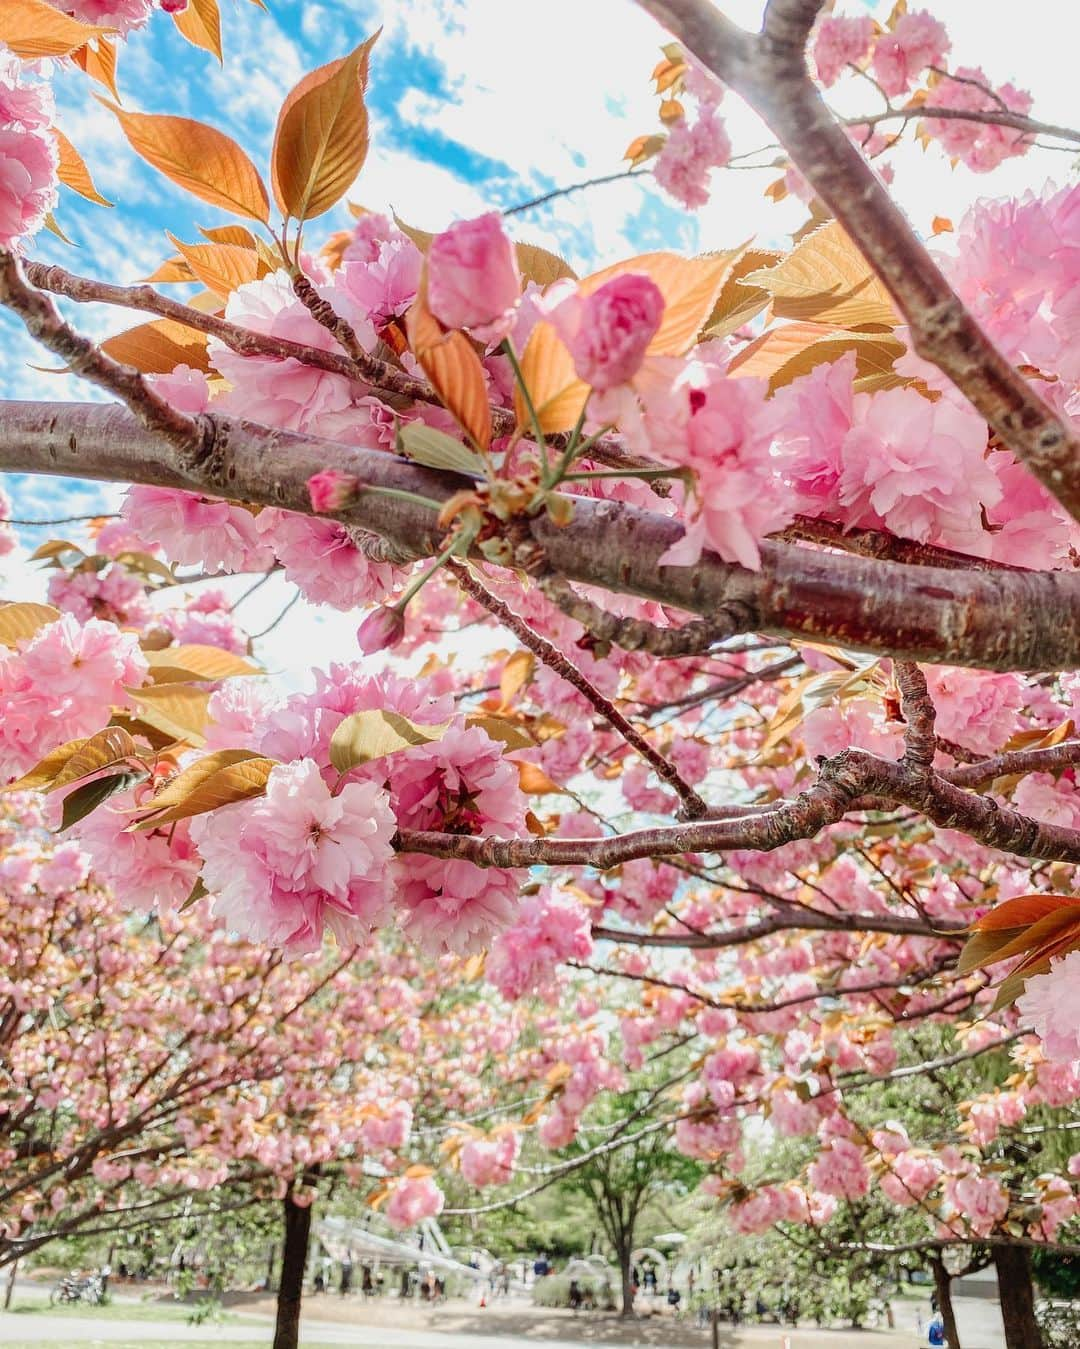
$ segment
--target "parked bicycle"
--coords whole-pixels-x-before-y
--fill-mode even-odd
[[[107,1285],[108,1271],[101,1270],[85,1274],[70,1274],[63,1277],[50,1293],[50,1306],[74,1303],[102,1304],[105,1300]]]

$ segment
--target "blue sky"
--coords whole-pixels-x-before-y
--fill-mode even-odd
[[[350,199],[372,209],[394,208],[408,222],[429,230],[492,206],[507,207],[547,190],[618,169],[627,142],[657,125],[649,74],[666,35],[629,0],[269,0],[269,13],[244,0],[222,0],[226,65],[187,45],[160,13],[121,50],[119,83],[124,105],[140,111],[174,112],[211,122],[229,132],[265,167],[280,101],[304,72],[348,50],[383,25],[372,59],[369,92],[373,148]],[[32,252],[81,273],[129,283],[146,275],[170,252],[165,227],[185,238],[228,218],[182,193],[138,160],[81,73],[64,71],[56,82],[61,126],[87,159],[100,189],[118,205],[108,212],[63,192],[58,216],[75,250],[42,233]],[[752,235],[777,244],[804,216],[795,202],[774,207],[760,195],[775,173],[717,173],[712,203],[695,217],[686,216],[646,182],[621,183],[582,193],[514,219],[515,237],[556,249],[582,270],[656,247],[686,251],[733,246]],[[993,79],[1011,78],[1036,92],[1036,115],[1066,123],[1073,114],[1073,62],[1080,19],[1058,0],[1025,0],[1021,43],[1015,0],[936,0],[932,8],[948,25],[959,64],[982,64]],[[1065,179],[1070,157],[1037,151],[982,180],[963,169],[951,173],[942,156],[913,149],[898,160],[895,191],[919,229],[939,213],[958,219],[977,195],[1039,190],[1048,178]],[[36,372],[30,364],[53,365],[8,318],[0,315],[0,398],[83,398],[99,396],[65,377]],[[22,514],[76,512],[115,502],[116,493],[93,486],[39,479],[7,484]],[[85,306],[74,311],[82,329],[99,336],[134,323],[135,315]],[[748,111],[728,98],[729,127],[738,150],[769,141]],[[755,24],[761,0],[729,0],[721,7],[739,22]],[[320,222],[328,233],[349,223],[343,206]],[[865,100],[846,112],[867,112]]]

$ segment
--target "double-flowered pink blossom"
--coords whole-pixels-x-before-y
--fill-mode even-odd
[[[399,584],[404,572],[390,563],[372,560],[357,543],[347,527],[332,520],[316,519],[293,512],[270,508],[260,513],[255,524],[264,547],[270,548],[284,567],[286,580],[296,585],[307,600],[346,610],[382,599]]]
[[[185,565],[198,565],[213,571],[237,572],[266,570],[273,564],[274,553],[259,532],[256,515],[251,511],[229,502],[172,489],[138,485],[129,488],[121,508],[123,516],[142,538],[164,550],[172,561]]]
[[[808,1178],[815,1189],[839,1198],[854,1199],[867,1194],[870,1186],[870,1175],[862,1149],[848,1138],[833,1138],[808,1169]]]
[[[118,30],[125,35],[134,29],[144,27],[153,10],[152,0],[55,0],[55,7],[86,23],[100,25]],[[161,0],[161,8],[167,12],[173,12],[175,8],[183,9],[184,5],[176,6],[169,0]]]
[[[1026,153],[1032,142],[1031,135],[1017,128],[958,118],[928,118],[923,123],[926,134],[938,141],[945,153],[960,160],[974,172],[989,172],[1006,159]],[[1033,100],[1030,94],[1008,83],[994,88],[981,68],[959,67],[936,85],[931,100],[935,107],[965,112],[1000,112],[1004,110],[1026,117],[1031,111]]]
[[[521,290],[521,280],[513,246],[505,232],[499,212],[489,212],[474,219],[458,222],[432,239],[427,256],[427,302],[432,314],[448,329],[468,329],[480,340],[487,343],[501,339],[509,330]]]
[[[665,302],[660,289],[649,277],[640,273],[628,272],[613,277],[587,296],[582,296],[575,288],[549,311],[549,319],[571,353],[577,375],[594,389],[603,392],[629,382],[638,371],[663,317]]]
[[[50,129],[54,113],[51,91],[45,85],[24,82],[18,59],[0,45],[0,248],[18,248],[23,238],[38,230],[57,201],[58,152],[55,139]]]
[[[520,1150],[520,1136],[515,1132],[507,1130],[496,1136],[489,1138],[478,1137],[469,1139],[462,1147],[459,1159],[462,1176],[469,1184],[480,1187],[492,1185],[504,1185],[512,1179],[514,1165]]]
[[[505,997],[516,1000],[526,994],[544,990],[550,985],[558,965],[566,960],[587,961],[593,948],[588,911],[571,896],[546,887],[535,895],[523,899],[514,916],[513,924],[496,938],[487,959],[485,970],[486,976]]]
[[[980,1237],[988,1237],[996,1225],[1006,1217],[1009,1207],[1009,1194],[996,1178],[973,1171],[962,1175],[949,1177],[945,1182],[944,1193],[948,1206],[958,1215],[963,1218],[973,1234]]]
[[[849,65],[858,65],[869,53],[875,37],[875,23],[868,15],[856,16],[829,16],[823,19],[818,27],[813,49],[813,56],[819,80],[827,87],[832,86]]]
[[[397,1230],[403,1230],[415,1226],[426,1219],[436,1217],[442,1210],[445,1200],[444,1194],[429,1176],[414,1178],[403,1178],[394,1185],[384,1210],[388,1223]]]
[[[109,706],[128,702],[127,688],[143,684],[149,667],[134,634],[120,631],[115,625],[93,618],[81,624],[68,613],[45,626],[17,650],[0,657],[0,778],[7,780],[24,772],[49,750],[69,740],[93,734],[107,718]]]
[[[691,361],[675,382],[666,422],[667,435],[658,435],[654,453],[668,462],[693,470],[695,486],[686,497],[685,533],[660,560],[663,565],[689,566],[696,562],[705,548],[710,548],[723,559],[756,571],[760,565],[759,541],[792,518],[790,496],[778,474],[771,452],[775,420],[766,380],[728,377],[713,364]]]
[[[319,948],[326,927],[344,944],[355,941],[387,917],[392,840],[396,826],[385,792],[373,782],[349,783],[333,796],[314,761],[307,760],[277,765],[270,773],[264,797],[221,810],[192,822],[192,834],[204,861],[203,880],[225,922],[239,932],[298,954]]]
[[[891,33],[884,34],[876,43],[872,60],[872,72],[885,93],[890,97],[905,93],[920,74],[930,66],[939,66],[951,45],[944,26],[926,10],[904,14],[900,17]]]
[[[654,176],[661,187],[688,209],[697,209],[709,201],[709,180],[713,169],[727,164],[731,156],[732,148],[724,123],[715,104],[704,102],[693,120],[683,117],[674,124],[655,163]]]
[[[1032,1027],[1042,1042],[1047,1058],[1064,1063],[1080,1060],[1080,951],[1074,951],[1052,960],[1049,972],[1030,976],[1026,982],[1025,990],[1017,1002],[1017,1009],[1023,1022]]]
[[[510,837],[524,832],[525,801],[519,789],[516,768],[502,756],[502,746],[480,729],[457,725],[431,743],[390,755],[384,763],[394,813],[401,828],[465,834],[492,833]],[[483,868],[463,859],[442,859],[404,853],[398,863],[398,899],[406,932],[426,949],[468,952],[480,949],[512,921],[519,882],[514,872],[499,868]],[[369,771],[382,772],[377,763]]]

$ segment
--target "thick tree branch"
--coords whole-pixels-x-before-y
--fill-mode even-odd
[[[821,5],[817,0],[771,0],[762,32],[756,36],[730,23],[709,0],[638,0],[639,4],[670,31],[715,74],[739,93],[768,125],[817,194],[857,244],[888,289],[909,326],[915,351],[938,366],[958,387],[1010,448],[1075,518],[1080,520],[1080,440],[995,346],[956,295],[866,160],[828,109],[806,68],[805,43]]]
[[[62,318],[51,300],[27,283],[19,257],[0,249],[0,304],[12,310],[22,321],[30,334],[48,350],[61,357],[73,372],[120,398],[148,430],[159,436],[185,460],[198,456],[202,451],[203,428],[195,419],[173,408],[139,372],[114,360],[99,349],[95,343],[75,332]]]
[[[331,351],[248,330],[216,314],[204,312],[161,294],[148,284],[121,286],[75,275],[58,266],[28,260],[23,265],[27,278],[35,287],[80,303],[103,303],[158,315],[214,337],[239,355],[293,360],[358,383],[400,406],[402,402],[442,406],[432,385],[365,351],[352,329],[322,301],[305,277],[300,277],[298,298],[330,330],[345,350]],[[606,437],[590,445],[590,458],[605,464],[629,469],[657,467],[652,461],[627,452],[616,439]],[[492,408],[493,425],[496,435],[511,435],[516,430],[516,416],[510,409]],[[549,438],[552,445],[562,445],[566,438],[557,436]],[[666,491],[666,486],[657,483],[657,491]]]
[[[760,571],[751,572],[706,553],[694,568],[660,567],[659,558],[682,533],[678,521],[622,503],[575,497],[573,521],[560,527],[542,515],[518,522],[529,547],[552,572],[569,580],[654,600],[708,617],[728,613],[731,632],[754,632],[825,640],[898,658],[1003,670],[1068,670],[1080,667],[1080,575],[1045,572],[966,573],[896,564],[765,542]],[[201,418],[205,446],[197,462],[146,430],[124,409],[103,405],[0,402],[0,470],[157,485],[311,513],[307,479],[330,465],[350,472],[368,486],[398,488],[441,502],[471,481],[418,467],[381,451],[363,450],[215,415]],[[364,492],[335,518],[389,540],[413,557],[434,556],[444,538],[433,508],[372,492]]]
[[[541,864],[557,866],[587,865],[604,870],[635,858],[668,856],[695,852],[720,853],[734,850],[771,851],[797,839],[811,838],[839,821],[866,796],[917,810],[938,827],[957,830],[987,846],[1021,857],[1080,863],[1080,830],[1040,822],[997,804],[996,800],[963,790],[929,768],[909,761],[891,762],[852,748],[822,763],[818,782],[803,793],[755,816],[645,829],[600,839],[505,839],[451,836],[421,831],[400,831],[398,838],[402,850],[469,860],[481,866],[524,867]]]

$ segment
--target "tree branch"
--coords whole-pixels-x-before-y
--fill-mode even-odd
[[[909,326],[915,351],[938,366],[957,386],[1007,445],[1075,518],[1080,520],[1080,440],[994,345],[956,295],[866,160],[828,109],[806,68],[805,43],[821,5],[819,0],[771,0],[761,34],[754,35],[733,25],[707,0],[638,0],[639,4],[669,30],[716,75],[740,94],[768,125],[817,194],[850,235],[888,289]]]
[[[1080,667],[1080,575],[1050,572],[956,572],[870,560],[771,542],[762,545],[762,568],[755,573],[705,554],[694,568],[660,567],[659,558],[682,533],[678,521],[627,504],[581,497],[574,500],[574,519],[559,527],[542,514],[513,522],[537,560],[565,579],[653,600],[710,618],[726,612],[731,633],[762,633],[824,640],[897,658],[1005,670],[1068,670]],[[199,418],[205,436],[197,462],[115,406],[0,401],[0,470],[151,484],[311,513],[307,479],[330,465],[353,473],[365,486],[398,488],[442,503],[472,480],[429,470],[380,451],[359,449],[216,415]],[[334,518],[386,538],[414,558],[436,555],[443,537],[434,508],[374,492],[365,492]]]
[[[487,590],[464,564],[451,560],[447,565],[461,588],[506,627],[547,666],[584,696],[592,706],[678,796],[688,819],[697,819],[707,814],[707,804],[682,777],[675,766],[613,705],[555,645],[539,634],[507,604]]]

